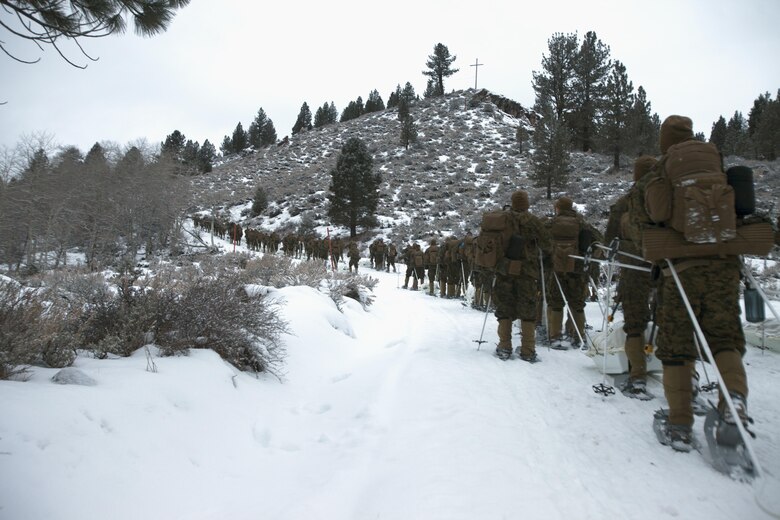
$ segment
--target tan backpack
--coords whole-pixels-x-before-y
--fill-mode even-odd
[[[698,244],[719,243],[736,238],[736,218],[734,190],[728,183],[726,174],[722,171],[720,154],[714,144],[690,140],[671,146],[668,150],[662,170],[663,174],[650,181],[645,190],[645,205],[650,218],[656,223],[665,224],[682,234],[685,241]]]
[[[510,211],[505,210],[488,211],[483,214],[480,227],[481,231],[474,241],[475,245],[474,252],[474,265],[478,268],[489,270],[495,270],[501,258],[503,259],[513,233],[513,222]]]
[[[579,237],[581,229],[580,223],[578,218],[572,215],[559,215],[554,217],[550,232],[552,236],[553,248],[552,258],[554,271],[560,273],[568,273],[575,271],[575,259],[569,255],[579,255]]]

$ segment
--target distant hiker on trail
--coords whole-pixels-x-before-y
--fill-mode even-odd
[[[699,354],[695,343],[693,319],[697,320],[738,415],[734,417],[726,403],[722,387],[717,412],[716,445],[735,448],[741,443],[737,419],[747,428],[749,422],[747,406],[748,388],[747,377],[742,358],[745,352],[745,340],[741,324],[739,298],[741,263],[730,240],[737,244],[734,193],[727,184],[720,153],[714,145],[695,140],[689,117],[674,115],[664,120],[660,130],[660,148],[662,155],[654,169],[638,181],[629,203],[630,225],[641,238],[644,257],[668,259],[658,261],[663,274],[659,314],[661,323],[658,337],[656,355],[663,365],[663,388],[670,410],[656,412],[654,425],[660,441],[678,451],[688,452],[694,447],[692,398],[694,366]],[[700,196],[680,198],[679,189]],[[654,233],[664,233],[664,240],[653,242]],[[682,292],[693,310],[693,317],[688,312]],[[703,250],[710,254],[695,254]],[[702,199],[707,208],[703,210]]]
[[[460,293],[461,267],[459,248],[460,242],[455,236],[449,236],[443,243],[439,250],[438,261],[439,265],[440,297],[445,298],[458,298]]]
[[[555,202],[555,215],[547,224],[547,228],[552,238],[552,269],[548,276],[546,286],[548,305],[548,332],[551,348],[565,350],[572,346],[579,346],[581,337],[585,337],[585,301],[587,289],[587,276],[584,271],[582,260],[573,259],[570,255],[581,255],[590,245],[591,240],[583,237],[593,235],[591,227],[574,208],[572,199],[563,196]],[[576,329],[574,337],[563,337],[562,332],[564,305],[567,305],[574,318]]]
[[[356,274],[358,271],[358,266],[360,258],[360,252],[356,242],[350,240],[348,251],[349,264],[348,265],[349,272],[352,272],[352,267],[354,266]]]
[[[391,266],[394,273],[396,269],[395,263],[398,253],[396,246],[392,243],[390,243],[387,248],[387,253],[386,257],[387,259],[387,264],[386,271],[389,272]]]
[[[429,247],[424,252],[424,261],[427,272],[429,284],[429,289],[428,294],[434,297],[435,286],[435,282],[438,275],[438,257],[439,249],[436,238],[432,238],[429,243]]]
[[[620,389],[626,396],[645,400],[654,397],[646,391],[647,371],[647,363],[645,351],[645,332],[651,317],[649,302],[652,286],[651,273],[622,267],[620,275],[615,302],[622,302],[624,320],[623,327],[626,337],[624,348],[629,364],[629,376]],[[658,163],[654,157],[642,156],[635,160],[634,169],[634,183],[628,192],[617,200],[611,207],[604,242],[609,245],[615,238],[619,239],[619,250],[632,255],[641,256],[639,244],[630,239],[628,207],[629,200],[636,187],[636,182],[649,172]],[[625,264],[647,266],[646,262],[634,259],[626,255],[620,255],[615,259]]]
[[[383,270],[384,268],[386,252],[386,245],[381,237],[376,239],[373,243],[373,248],[374,266],[376,270]]]
[[[419,244],[415,243],[408,246],[405,250],[405,259],[407,266],[403,288],[408,289],[408,282],[411,277],[413,281],[412,290],[418,290],[418,283],[421,284],[424,282],[424,255]]]
[[[512,194],[510,211],[512,226],[512,234],[503,256],[497,264],[494,293],[499,342],[496,351],[497,356],[504,361],[512,355],[512,340],[511,336],[513,320],[521,319],[521,344],[517,347],[516,352],[520,359],[529,362],[537,361],[535,336],[536,322],[537,286],[540,275],[539,257],[538,252],[540,248],[544,254],[549,254],[551,249],[550,237],[540,219],[528,212],[529,204],[528,192],[519,189]]]

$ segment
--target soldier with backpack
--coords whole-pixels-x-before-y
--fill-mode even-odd
[[[348,266],[349,272],[352,272],[352,268],[355,267],[355,273],[359,272],[358,271],[358,266],[360,258],[360,252],[356,242],[350,241],[348,249],[348,254],[349,262]]]
[[[548,334],[551,349],[566,350],[571,346],[579,346],[579,338],[585,336],[585,302],[588,283],[582,260],[573,259],[571,255],[580,255],[589,247],[592,239],[584,236],[593,236],[592,228],[574,208],[572,198],[562,197],[555,202],[555,216],[547,222],[547,227],[552,239],[552,268],[546,283],[548,306]],[[574,337],[566,338],[562,336],[563,315],[565,303],[573,316],[576,329]]]
[[[437,277],[438,265],[438,255],[439,249],[436,238],[430,240],[428,248],[424,251],[424,262],[428,277],[429,285],[428,295],[434,296],[435,281]]]
[[[509,359],[512,353],[511,331],[513,320],[521,319],[521,342],[515,351],[522,361],[537,362],[535,333],[536,323],[537,288],[540,271],[538,260],[539,248],[547,255],[550,251],[550,239],[542,221],[528,211],[529,205],[528,193],[523,190],[517,190],[511,196],[511,208],[507,213],[510,230],[509,237],[496,266],[494,294],[496,306],[495,315],[497,319],[499,341],[496,351],[497,356],[503,360]]]
[[[624,348],[629,364],[629,375],[620,389],[626,396],[645,400],[653,398],[646,390],[647,366],[645,350],[645,332],[651,317],[649,302],[652,278],[650,273],[623,267],[620,272],[616,302],[622,302],[624,320],[623,327],[626,337]],[[619,239],[619,250],[634,256],[641,256],[639,245],[632,240],[628,228],[628,203],[632,193],[636,188],[634,184],[628,193],[619,198],[611,207],[604,241],[609,244],[616,238]],[[648,156],[640,156],[634,163],[634,183],[638,181],[654,167],[657,162],[655,158]],[[620,258],[621,263],[639,265],[644,263],[623,254]]]
[[[386,254],[387,264],[386,271],[389,272],[391,266],[394,273],[396,270],[395,261],[398,254],[396,246],[392,243],[390,243],[387,248],[387,256]]]
[[[741,324],[739,300],[740,266],[739,254],[768,252],[764,238],[741,241],[740,237],[749,235],[751,229],[765,229],[746,223],[740,227],[735,206],[735,195],[722,168],[722,158],[715,145],[695,140],[690,118],[673,114],[661,124],[659,144],[662,155],[654,169],[639,181],[629,201],[630,224],[633,232],[641,238],[643,256],[658,263],[664,277],[661,292],[660,323],[656,354],[663,364],[663,386],[669,409],[667,413],[657,411],[655,419],[656,432],[660,441],[678,451],[688,452],[693,448],[692,378],[698,353],[693,320],[697,321],[725,385],[721,390],[717,413],[715,445],[736,448],[741,442],[737,419],[747,428],[749,420],[747,408],[748,384],[742,357],[745,353],[745,340]],[[728,392],[738,417],[734,416],[724,397],[724,391]],[[693,309],[690,315],[686,303]]]

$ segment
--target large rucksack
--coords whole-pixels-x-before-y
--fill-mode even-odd
[[[474,263],[475,267],[488,270],[495,270],[500,260],[504,257],[514,230],[513,220],[510,211],[504,210],[488,211],[483,214],[480,226],[480,233],[475,240],[474,257]]]
[[[701,256],[749,254],[766,255],[771,248],[771,224],[760,219],[743,219],[751,210],[741,209],[739,216],[735,204],[735,192],[727,174],[723,172],[720,154],[713,144],[690,140],[669,147],[660,174],[649,181],[644,191],[644,207],[650,219],[660,226],[650,226],[641,230],[642,255],[649,261],[656,261],[666,258],[687,258]],[[752,189],[752,177],[749,182]],[[740,207],[746,206],[742,201]]]
[[[681,233],[686,241],[698,244],[718,243],[736,238],[736,213],[734,205],[734,190],[728,183],[726,174],[722,171],[720,154],[714,144],[693,140],[689,140],[670,147],[667,153],[662,174],[649,182],[645,190],[645,203],[649,216],[654,222],[665,224]]]
[[[575,259],[570,255],[576,255],[580,254],[580,237],[581,227],[579,219],[575,216],[571,215],[557,215],[553,220],[550,231],[552,237],[553,247],[552,259],[553,261],[553,271],[560,273],[568,273],[575,271]]]

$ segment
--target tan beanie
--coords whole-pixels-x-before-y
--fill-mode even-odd
[[[643,155],[636,159],[634,166],[634,180],[635,182],[642,178],[646,174],[652,170],[655,165],[656,165],[657,161],[653,156]]]
[[[565,197],[560,197],[556,202],[556,207],[560,210],[571,210],[573,207],[573,203],[572,199],[569,198],[564,196]]]
[[[512,209],[519,211],[524,211],[528,210],[529,206],[529,200],[528,193],[523,190],[518,190],[513,193],[511,197],[511,201]]]
[[[670,146],[674,145],[693,138],[692,124],[692,120],[685,116],[673,115],[666,118],[662,124],[660,130],[659,144],[661,153],[665,154]]]

